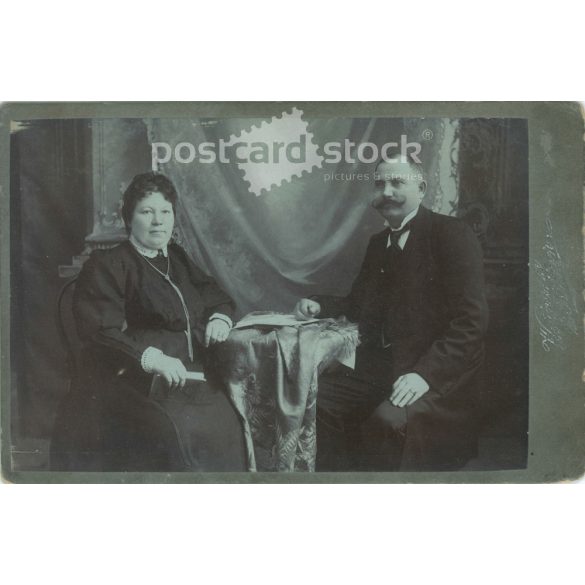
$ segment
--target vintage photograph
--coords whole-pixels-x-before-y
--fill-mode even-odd
[[[403,473],[463,473],[469,482],[474,473],[526,470],[531,456],[532,359],[550,355],[582,340],[579,293],[565,274],[555,238],[568,237],[554,226],[554,205],[543,215],[540,254],[532,257],[530,219],[534,211],[529,116],[435,115],[365,115],[313,114],[307,106],[268,104],[263,115],[210,115],[194,108],[180,116],[52,116],[10,120],[9,198],[10,218],[10,351],[9,426],[2,449],[10,472],[138,473],[229,474],[230,481],[279,473],[286,481],[299,475],[357,481]],[[555,166],[555,142],[542,133],[537,139]]]

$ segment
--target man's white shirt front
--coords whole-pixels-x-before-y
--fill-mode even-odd
[[[393,231],[399,231],[410,221],[417,215],[420,206],[419,206],[411,212],[404,218],[399,227],[395,229],[390,227],[387,220],[384,225],[389,228]],[[405,246],[410,234],[410,229],[408,229],[399,237],[398,241],[398,245],[402,251]],[[391,239],[389,234],[386,246],[388,249],[391,245]]]

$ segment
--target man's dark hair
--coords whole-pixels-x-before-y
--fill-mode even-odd
[[[408,163],[411,169],[418,175],[420,175],[420,180],[424,182],[426,176],[424,170],[422,166],[419,162],[415,161],[413,155],[407,152],[405,156],[401,154],[392,156],[393,161],[397,159],[400,162],[404,162]],[[381,163],[386,162],[391,162],[382,157],[376,162],[375,168],[375,172]]]
[[[142,174],[136,175],[124,193],[121,213],[128,233],[130,233],[130,224],[136,207],[139,201],[145,197],[155,192],[160,192],[164,198],[172,204],[174,214],[176,215],[176,205],[178,198],[177,192],[172,182],[163,174],[152,172]]]

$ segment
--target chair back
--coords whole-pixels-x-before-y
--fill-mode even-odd
[[[87,365],[82,363],[82,342],[78,335],[73,309],[73,298],[77,277],[73,277],[62,286],[57,298],[56,315],[57,327],[61,341],[66,352],[68,373],[68,389],[57,408],[51,440],[49,460],[49,469],[56,471],[98,471],[102,469],[102,454],[99,401],[95,395],[94,390],[88,382]]]
[[[77,280],[77,275],[67,281],[63,286],[60,291],[57,298],[57,327],[62,344],[67,354],[67,362],[70,379],[76,379],[81,370],[81,353],[82,344],[77,332],[77,328],[73,311],[73,297]]]

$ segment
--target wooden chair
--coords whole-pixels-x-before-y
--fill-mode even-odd
[[[67,358],[67,391],[58,408],[51,441],[49,466],[51,470],[68,471],[96,471],[101,469],[101,444],[99,426],[99,416],[100,410],[99,397],[87,382],[87,370],[83,359],[82,344],[77,332],[73,310],[73,298],[77,277],[73,277],[64,284],[57,297],[56,313],[57,327]]]

